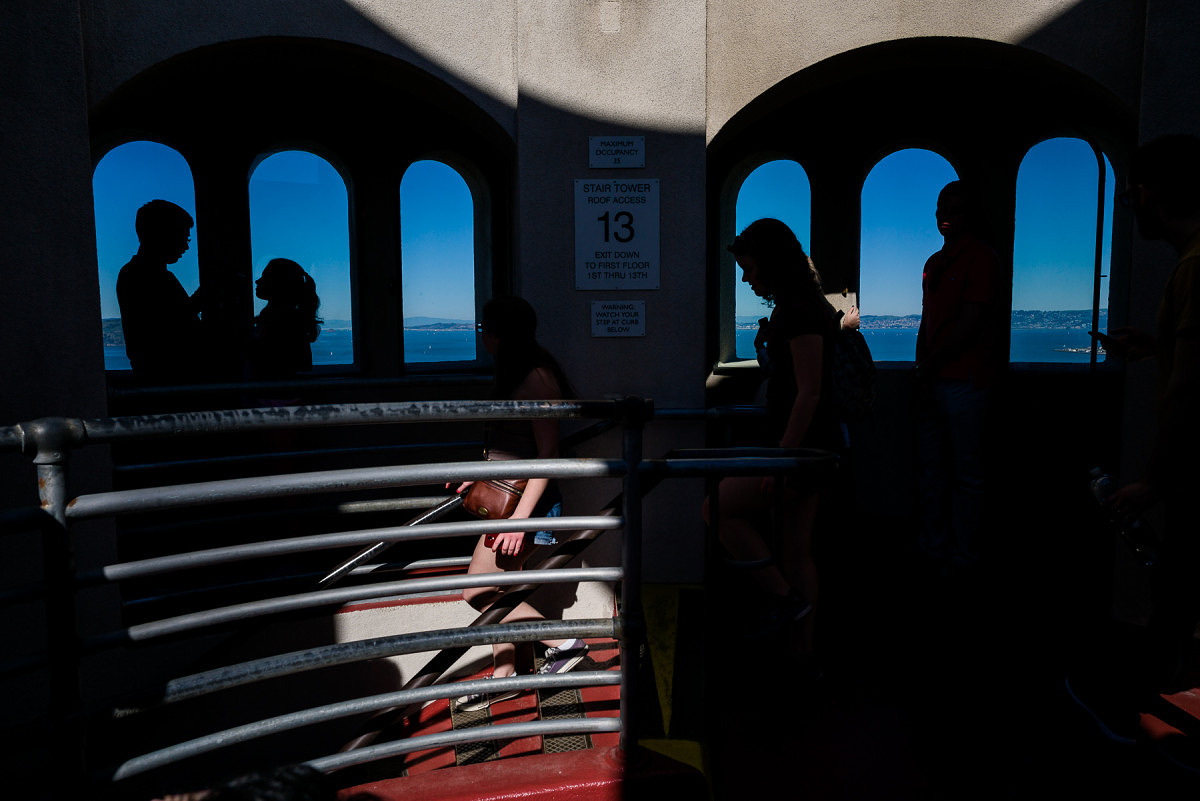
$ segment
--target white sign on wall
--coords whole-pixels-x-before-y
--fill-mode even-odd
[[[589,136],[589,168],[640,168],[645,166],[645,136]]]
[[[592,337],[636,337],[645,336],[645,301],[623,301],[593,301],[591,305]]]
[[[575,220],[576,288],[582,290],[646,290],[659,288],[660,215],[659,214],[659,179],[575,179]]]

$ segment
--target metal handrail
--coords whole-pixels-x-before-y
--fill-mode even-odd
[[[620,639],[624,632],[618,621],[611,618],[592,619],[527,621],[455,629],[427,631],[332,644],[271,656],[201,672],[167,681],[159,692],[132,700],[132,707],[122,710],[123,715],[140,707],[173,703],[269,679],[340,665],[380,658],[430,651],[472,647],[500,642],[530,642],[547,639],[592,638]]]
[[[495,724],[486,728],[463,729],[384,743],[311,760],[306,763],[316,769],[328,772],[431,748],[488,740],[504,740],[525,737],[580,733],[589,734],[622,732],[626,729],[621,718],[571,719],[542,720],[523,723]],[[622,680],[629,674],[622,672]]]
[[[278,585],[295,586],[299,581],[310,587],[322,577],[323,571],[236,580],[226,584],[208,584],[201,588],[185,589],[178,592],[160,591],[155,595],[126,600],[123,605],[128,609],[173,599],[192,598],[210,593],[220,597],[234,589]],[[362,564],[349,572],[348,577],[361,577],[376,573],[385,574],[405,574],[422,571],[466,570],[472,558],[468,555],[464,556],[423,559],[408,561],[381,561]]]
[[[539,478],[552,477],[572,479],[618,477],[624,473],[624,463],[614,460],[588,459],[528,459],[530,460],[462,462],[335,470],[222,480],[144,489],[123,490],[79,496],[65,505],[65,517],[74,520],[173,509],[192,508],[209,504],[301,496],[316,492],[375,489],[388,489],[446,481],[462,481],[501,478]]]
[[[381,597],[492,586],[514,586],[529,583],[529,576],[518,573],[502,573],[470,574],[459,576],[413,579],[354,587],[322,590],[243,603],[181,615],[167,619],[132,625],[122,630],[82,640],[85,650],[91,651],[125,642],[139,642],[209,627],[305,609],[367,601]],[[575,583],[582,581],[620,581],[624,575],[621,568],[579,568],[567,569],[539,570],[537,582],[542,584]]]
[[[500,420],[608,418],[619,419],[627,413],[629,401],[613,400],[544,401],[447,401],[412,402],[256,408],[79,420],[82,435],[89,443],[110,443],[142,439],[164,435],[204,435],[262,430],[323,428],[343,426],[443,422],[482,422]]]
[[[367,545],[380,541],[391,542],[415,541],[461,535],[476,535],[518,530],[529,531],[539,530],[564,531],[593,528],[609,530],[621,528],[621,519],[599,516],[572,516],[566,517],[524,520],[472,520],[449,523],[429,523],[418,526],[398,526],[278,539],[216,548],[113,564],[79,576],[89,584],[100,580],[119,581],[176,571],[236,562],[270,556],[279,556],[310,551]]]
[[[523,675],[492,679],[478,679],[379,694],[325,705],[264,719],[200,737],[127,760],[118,767],[110,778],[119,780],[137,775],[167,764],[281,732],[316,724],[400,706],[426,703],[459,695],[514,690],[561,690],[615,685],[620,682],[620,671],[588,671],[566,674],[545,674]],[[430,743],[424,737],[413,737],[408,741],[415,744]]]
[[[114,466],[114,474],[132,475],[209,466],[227,466],[264,463],[302,459],[327,459],[334,456],[353,456],[416,453],[435,451],[446,451],[481,450],[483,444],[481,440],[433,443],[420,443],[330,448],[287,451],[276,451],[134,464]]]
[[[627,644],[641,640],[640,580],[641,499],[663,478],[789,472],[817,478],[837,461],[830,453],[769,450],[726,458],[730,452],[681,452],[659,460],[643,458],[641,428],[653,415],[651,403],[633,398],[620,401],[495,402],[469,401],[272,408],[102,419],[46,419],[0,428],[0,450],[20,450],[34,459],[43,507],[33,517],[47,532],[47,601],[58,621],[46,665],[54,672],[56,714],[60,720],[79,720],[78,663],[84,653],[122,642],[140,642],[241,620],[380,597],[486,586],[511,588],[469,627],[336,644],[259,659],[175,679],[142,700],[151,707],[267,679],[334,665],[433,650],[438,653],[400,692],[321,707],[237,727],[239,737],[277,725],[300,726],[320,717],[386,709],[402,714],[424,700],[472,690],[473,682],[431,686],[466,649],[488,643],[599,637],[619,640],[622,665],[629,664]],[[539,418],[600,420],[585,434],[607,430],[615,420],[623,427],[621,459],[567,459],[465,462],[332,470],[90,494],[67,501],[64,466],[74,448],[154,438],[361,425]],[[79,576],[73,574],[68,529],[75,521],[228,502],[502,477],[623,478],[623,490],[600,515],[527,521],[471,521],[369,529],[288,538],[112,564]],[[73,613],[66,602],[77,587],[261,557],[348,546],[514,530],[577,531],[544,562],[546,572],[427,577],[291,595],[184,614],[81,640],[61,636],[74,630]],[[620,683],[620,716],[613,720],[530,724],[372,744],[387,718],[332,756],[309,761],[325,771],[447,743],[582,730],[619,731],[621,748],[632,747],[637,729],[637,685],[628,669],[616,676],[587,676],[589,683]],[[621,582],[621,617],[614,619],[497,623],[507,612],[541,584],[584,581]],[[592,538],[623,527],[622,568],[564,568]],[[223,741],[230,729],[129,760],[137,773]],[[662,416],[674,420],[713,419],[713,411],[671,410]],[[361,501],[363,511],[397,507],[397,501]],[[398,505],[417,509],[437,499],[409,499]],[[64,740],[66,747],[83,742],[77,735]]]

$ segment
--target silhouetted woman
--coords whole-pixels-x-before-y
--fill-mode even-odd
[[[529,303],[518,297],[497,297],[485,304],[479,328],[484,347],[494,358],[494,397],[504,400],[558,400],[574,395],[565,373],[552,355],[536,341],[536,313]],[[559,432],[556,420],[490,422],[485,430],[485,455],[488,460],[555,458],[559,455]],[[489,573],[521,569],[535,546],[557,542],[550,531],[526,532],[516,531],[497,534],[489,545],[487,536],[481,536],[475,547],[468,574]],[[530,478],[511,520],[562,515],[561,497],[555,481],[542,478]],[[564,641],[544,641],[548,648],[540,673],[563,673],[574,667],[587,654],[587,646],[581,638]],[[516,649],[512,643],[493,645],[494,664],[492,677],[501,678],[515,674]],[[504,592],[503,588],[487,587],[464,589],[464,599],[480,612],[489,608]],[[513,691],[504,693],[476,694],[457,698],[458,710],[474,711],[519,694]],[[504,618],[503,622],[539,620],[544,616],[527,602],[521,602]],[[458,488],[460,492],[471,485],[469,481]]]
[[[767,218],[752,222],[729,246],[743,272],[742,279],[756,295],[774,306],[769,320],[761,324],[758,343],[765,343],[767,358],[767,415],[771,444],[783,448],[817,448],[835,450],[841,446],[841,430],[829,391],[833,344],[838,325],[833,309],[825,299],[816,269],[791,230],[782,221]],[[743,561],[773,560],[755,570],[755,579],[768,597],[767,613],[747,633],[782,636],[798,658],[812,654],[812,610],[817,598],[817,574],[812,555],[812,537],[818,499],[817,489],[790,478],[781,487],[774,477],[728,477],[719,484],[718,538],[734,558]],[[757,518],[775,508],[781,535],[776,555],[757,525]]]
[[[317,314],[320,303],[312,277],[297,263],[288,259],[276,258],[268,262],[256,284],[256,296],[268,303],[255,318],[251,338],[249,357],[250,379],[255,380],[285,380],[312,369],[311,343],[319,336],[321,321]]]

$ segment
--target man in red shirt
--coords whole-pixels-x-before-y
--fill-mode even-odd
[[[922,278],[923,308],[916,348],[916,396],[918,475],[921,498],[921,549],[939,571],[950,572],[973,566],[979,561],[985,478],[985,429],[992,390],[1004,365],[1005,310],[1004,275],[997,254],[973,232],[974,208],[970,193],[956,180],[942,189],[937,202],[936,221],[945,245],[927,260]]]

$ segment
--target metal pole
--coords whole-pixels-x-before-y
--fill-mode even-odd
[[[46,595],[48,677],[50,690],[50,718],[55,731],[57,747],[65,757],[61,765],[66,788],[81,791],[84,785],[85,764],[82,704],[81,658],[74,587],[75,557],[66,515],[67,497],[67,464],[71,446],[82,440],[82,427],[76,419],[46,418],[21,425],[22,450],[32,456],[36,471],[40,506],[45,515],[41,527]]]
[[[1099,331],[1100,286],[1103,275],[1103,249],[1105,233],[1104,226],[1107,189],[1106,184],[1106,168],[1105,159],[1100,149],[1093,145],[1093,150],[1096,157],[1098,169],[1096,230],[1092,306],[1091,330]],[[1090,365],[1094,371],[1098,358],[1098,340],[1093,337],[1090,349]]]
[[[628,756],[637,746],[639,723],[637,690],[639,679],[640,647],[645,640],[645,626],[641,603],[642,478],[641,474],[644,422],[653,413],[650,403],[638,398],[627,398],[623,429],[623,458],[626,468],[623,491],[623,515],[625,523],[623,547],[623,569],[620,636],[620,662],[622,669],[620,700],[620,715],[621,723],[619,749]]]

